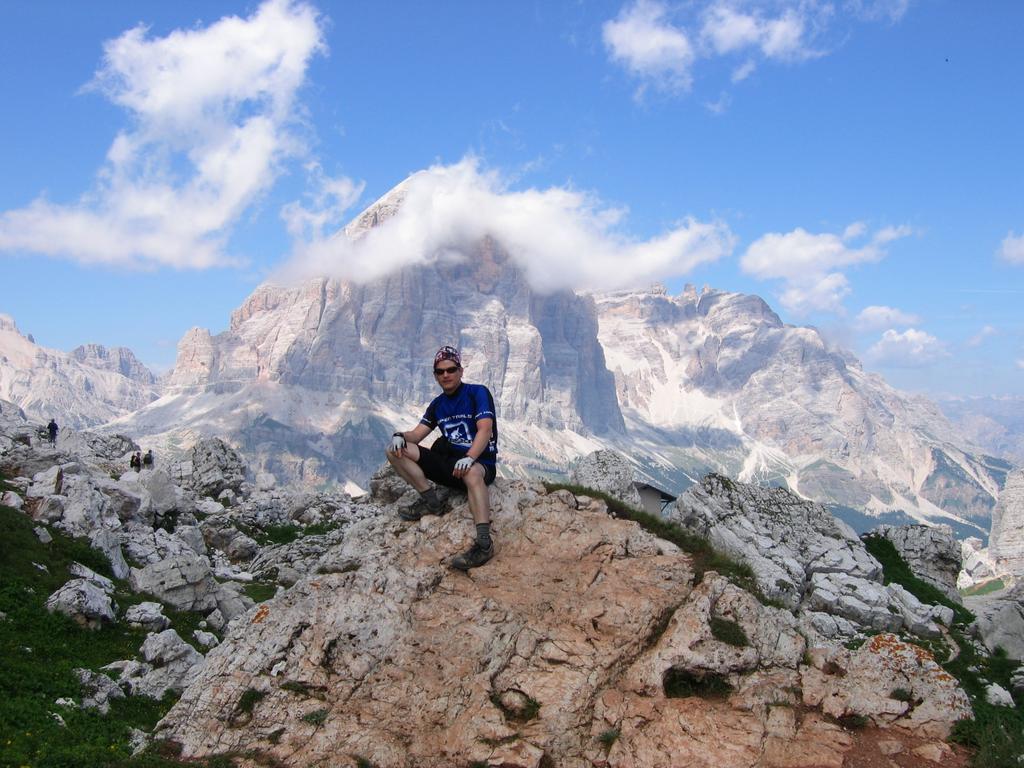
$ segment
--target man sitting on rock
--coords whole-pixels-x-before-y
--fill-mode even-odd
[[[490,533],[489,485],[494,481],[496,473],[497,433],[495,408],[492,395],[486,386],[462,382],[461,355],[455,347],[443,346],[435,355],[433,372],[443,392],[429,404],[419,424],[412,430],[394,433],[386,452],[388,461],[402,478],[421,494],[416,507],[399,512],[403,520],[414,521],[426,514],[442,514],[442,506],[430,481],[467,492],[470,510],[476,525],[476,540],[471,548],[453,559],[451,566],[463,571],[483,565],[493,557],[494,549]],[[421,447],[419,443],[438,426],[442,435],[432,448]]]

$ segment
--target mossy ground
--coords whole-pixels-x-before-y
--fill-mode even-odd
[[[136,657],[147,632],[120,622],[97,630],[84,629],[68,618],[45,610],[46,598],[71,578],[67,568],[76,561],[115,581],[117,588],[114,598],[122,611],[128,605],[146,600],[146,596],[132,593],[126,583],[114,579],[107,559],[82,540],[72,539],[51,529],[52,543],[43,545],[32,531],[35,525],[24,513],[0,505],[0,610],[6,617],[0,621],[0,768],[88,768],[108,766],[141,766],[147,768],[182,765],[177,759],[155,752],[131,758],[130,727],[150,731],[173,703],[172,697],[158,702],[139,696],[113,702],[109,714],[56,705],[58,697],[81,701],[81,689],[72,669],[82,667],[95,670],[113,661]],[[201,616],[165,610],[179,634],[188,641]],[[61,726],[54,713],[64,720]]]
[[[1024,752],[1024,697],[1016,697],[1017,708],[999,707],[986,703],[985,690],[990,683],[995,683],[1010,691],[1010,677],[1021,664],[1007,658],[1005,653],[981,654],[968,639],[968,627],[975,617],[970,611],[948,599],[941,591],[913,576],[909,566],[889,540],[878,536],[865,536],[864,540],[869,552],[883,565],[885,583],[897,582],[925,603],[946,605],[953,608],[955,616],[950,635],[958,647],[958,654],[943,667],[958,679],[971,700],[975,717],[959,722],[954,729],[951,740],[973,747],[976,751],[971,763],[977,768],[1020,768],[1019,758]],[[942,655],[936,653],[937,658],[950,657],[951,653]]]

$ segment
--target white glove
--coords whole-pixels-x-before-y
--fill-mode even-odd
[[[400,453],[404,449],[406,448],[406,441],[403,434],[399,433],[394,433],[391,440],[389,452],[396,454]]]
[[[457,471],[466,472],[472,467],[475,462],[475,460],[470,457],[466,456],[456,462],[454,469]]]

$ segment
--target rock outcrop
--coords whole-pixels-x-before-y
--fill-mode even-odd
[[[880,526],[872,532],[891,541],[916,576],[945,593],[947,597],[956,602],[961,601],[956,583],[963,566],[961,546],[948,526],[942,525],[933,526],[912,525],[908,526]]]
[[[384,472],[375,482],[380,513],[355,522],[324,557],[345,567],[304,575],[291,588],[239,618],[160,726],[158,736],[181,744],[185,758],[246,750],[291,766],[326,760],[349,766],[362,759],[382,768],[448,766],[478,762],[512,767],[673,766],[689,754],[699,766],[716,754],[716,765],[784,766],[794,754],[810,754],[838,766],[852,741],[813,712],[800,722],[780,716],[779,710],[801,704],[803,675],[815,677],[807,695],[821,702],[845,689],[837,663],[812,672],[805,664],[805,642],[791,611],[763,606],[753,596],[711,571],[695,584],[690,557],[628,521],[611,518],[602,502],[520,481],[498,481],[491,491],[498,556],[486,566],[467,575],[450,570],[446,563],[464,546],[471,530],[465,497],[452,496],[448,514],[405,525],[395,515],[401,489]],[[928,705],[916,716],[906,705],[882,706],[875,696],[843,699],[842,709],[929,735],[945,733],[968,709],[954,682],[936,681],[936,666],[919,660],[874,672],[909,687]],[[864,671],[866,689],[876,654],[849,667]]]
[[[934,637],[942,633],[936,622],[949,623],[951,617],[949,609],[926,606],[897,585],[883,585],[881,564],[869,554],[856,533],[822,506],[800,498],[785,489],[761,487],[710,474],[667,507],[665,517],[710,540],[718,548],[751,566],[761,592],[802,615],[805,628],[826,639],[846,638],[862,630],[895,631],[905,628],[919,635]]]
[[[615,451],[604,450],[594,452],[576,460],[569,468],[569,478],[572,483],[604,492],[635,508],[642,508],[642,500],[635,486],[636,478],[636,469],[625,456]]]
[[[976,615],[974,630],[991,653],[998,648],[1002,648],[1010,658],[1024,661],[1024,583],[1018,583],[1013,587],[994,594],[965,598],[964,605]]]
[[[989,544],[989,554],[999,574],[1005,573],[1017,577],[1024,578],[1024,468],[1008,473],[1004,487],[992,515],[992,523]]]

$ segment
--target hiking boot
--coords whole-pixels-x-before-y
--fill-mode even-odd
[[[464,571],[484,565],[494,556],[494,549],[493,542],[490,547],[485,548],[481,547],[478,543],[474,543],[471,548],[453,558],[451,565],[453,568]]]
[[[427,515],[437,515],[439,516],[443,514],[443,505],[435,496],[432,500],[421,497],[415,502],[411,506],[400,509],[398,514],[401,519],[407,521],[416,521]]]

